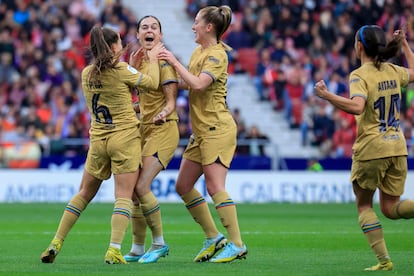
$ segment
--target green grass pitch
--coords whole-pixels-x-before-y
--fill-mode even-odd
[[[198,275],[329,275],[364,275],[371,273],[393,275],[413,275],[414,253],[414,220],[389,221],[379,214],[383,226],[388,247],[396,270],[388,272],[362,272],[363,268],[375,264],[376,260],[358,226],[355,204],[238,204],[237,208],[242,236],[248,248],[249,253],[246,260],[237,260],[229,264],[193,263],[192,260],[201,247],[204,238],[198,224],[194,222],[182,204],[161,203],[164,228],[164,236],[170,247],[170,255],[153,264],[106,265],[103,260],[109,242],[110,228],[110,218],[113,205],[92,203],[83,214],[65,241],[63,248],[53,264],[41,264],[40,254],[47,247],[56,229],[65,204],[30,203],[26,204],[0,204],[0,275],[7,275]],[[122,251],[126,254],[130,248],[131,234],[129,229],[124,240]],[[226,233],[221,224],[217,221],[219,230]],[[150,243],[150,237],[148,233],[147,247]],[[374,206],[378,214],[378,206]],[[212,216],[217,217],[214,210]]]

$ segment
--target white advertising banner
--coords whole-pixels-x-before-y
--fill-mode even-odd
[[[354,202],[354,197],[349,178],[350,174],[346,171],[322,172],[274,171],[230,171],[227,178],[226,189],[236,203],[259,203],[278,202],[301,203],[337,203]],[[0,170],[0,202],[67,202],[78,191],[82,174],[82,170]],[[175,191],[175,183],[178,171],[167,170],[160,173],[152,184],[152,190],[160,202],[181,202],[180,198]],[[103,183],[93,202],[114,202],[114,186],[113,177]],[[406,189],[403,198],[414,198],[414,173],[410,172],[408,174]],[[203,177],[197,182],[196,188],[211,202],[207,194]]]

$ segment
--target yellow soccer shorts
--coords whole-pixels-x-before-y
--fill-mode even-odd
[[[195,137],[193,134],[190,138],[187,146],[183,155],[183,158],[202,164],[203,166],[212,164],[218,160],[226,167],[229,168],[235,152],[237,141],[236,132],[236,128],[230,128],[227,132],[219,134],[212,135],[204,137]]]
[[[404,191],[404,187],[407,175],[407,160],[406,156],[397,156],[391,157],[364,161],[354,160],[352,164],[351,175],[352,184],[356,180],[359,186],[364,189],[371,190],[378,188],[385,193],[392,196],[401,196]]]
[[[171,160],[178,145],[179,141],[179,136],[178,125],[176,120],[168,121],[161,125],[157,125],[151,124],[141,125],[142,149],[142,156],[152,156],[156,155],[163,167],[165,168]]]
[[[85,165],[86,171],[95,177],[102,180],[110,178],[111,174],[119,174],[135,172],[141,165],[141,137],[138,127],[135,127],[110,133],[99,139],[94,137],[91,141]]]

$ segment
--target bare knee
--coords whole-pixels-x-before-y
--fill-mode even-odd
[[[135,185],[134,193],[137,197],[141,197],[152,191],[151,190],[150,187],[144,184],[146,183],[138,182],[136,186]]]
[[[385,217],[386,217],[393,220],[401,218],[397,210],[400,202],[400,197],[398,196],[392,196],[380,191],[380,203],[381,211]]]
[[[400,218],[396,212],[395,213],[395,208],[392,207],[394,206],[385,205],[381,205],[381,211],[384,216],[389,219],[395,220]]]
[[[187,193],[191,191],[193,187],[191,186],[183,185],[182,183],[178,182],[177,181],[175,188],[176,191],[179,196],[182,196]]]
[[[212,196],[219,192],[224,190],[225,189],[221,186],[217,186],[211,185],[212,186],[207,186],[207,191],[210,196]]]
[[[85,189],[81,189],[78,194],[83,198],[89,203],[95,196],[97,192],[97,189],[96,191],[92,190]]]

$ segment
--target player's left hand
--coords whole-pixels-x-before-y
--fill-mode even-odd
[[[131,53],[130,56],[129,60],[129,64],[135,68],[138,69],[141,64],[144,57],[144,52],[143,48],[138,49],[138,50]]]

